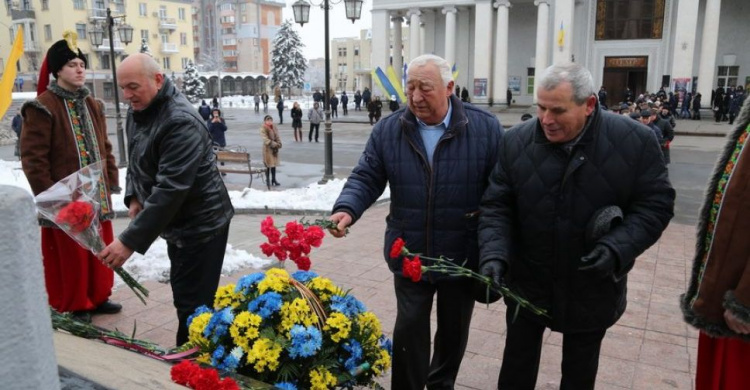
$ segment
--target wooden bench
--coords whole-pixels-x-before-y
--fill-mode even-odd
[[[265,173],[267,169],[266,167],[253,167],[251,163],[251,157],[249,153],[242,148],[232,150],[224,149],[225,150],[216,149],[215,151],[218,168],[220,172],[225,173],[249,174],[249,182],[248,187],[252,187],[253,177],[256,174],[264,184],[265,182]]]

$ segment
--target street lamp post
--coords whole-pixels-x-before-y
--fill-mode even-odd
[[[113,86],[116,114],[116,130],[118,146],[119,160],[118,166],[123,167],[127,166],[123,126],[119,101],[119,95],[116,71],[116,64],[114,46],[114,42],[113,27],[115,19],[125,18],[125,15],[117,16],[112,16],[110,8],[106,9],[106,19],[109,41],[109,49],[113,80]],[[132,41],[133,28],[126,23],[118,28],[118,32],[121,42],[127,45]],[[99,25],[90,32],[92,44],[97,47],[103,43],[103,32]]]
[[[332,148],[332,127],[330,106],[329,103],[331,91],[330,84],[330,51],[329,47],[330,43],[329,32],[329,0],[323,0],[321,5],[324,11],[325,64],[325,87],[324,100],[325,120],[324,131],[325,153],[325,164],[324,177],[318,182],[323,185],[328,181],[333,179]],[[299,0],[292,5],[295,21],[302,26],[309,21],[310,4],[304,0]],[[346,15],[353,23],[360,18],[361,11],[363,0],[343,0],[345,4]]]

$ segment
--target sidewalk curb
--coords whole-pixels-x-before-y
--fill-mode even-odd
[[[329,210],[301,209],[276,209],[267,207],[265,208],[235,208],[235,215],[260,215],[264,214],[271,215],[284,215],[315,216],[328,216],[332,212]],[[128,211],[115,211],[115,218],[128,218]],[[390,198],[386,198],[375,202],[371,207],[390,202]]]

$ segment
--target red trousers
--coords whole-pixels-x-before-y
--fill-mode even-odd
[[[696,390],[747,390],[750,385],[750,343],[734,338],[714,338],[700,332],[699,338],[696,374]]]
[[[46,287],[50,304],[55,310],[62,312],[92,310],[107,300],[111,294],[115,274],[87,249],[82,247],[59,228],[41,227],[41,236],[42,252]],[[102,238],[106,245],[111,243],[114,237],[111,221],[101,221]]]

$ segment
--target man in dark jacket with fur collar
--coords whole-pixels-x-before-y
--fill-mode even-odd
[[[127,186],[124,200],[129,209],[129,215],[133,220],[114,242],[98,254],[104,263],[113,268],[121,265],[135,252],[144,254],[159,235],[166,240],[171,264],[170,281],[178,317],[177,346],[188,341],[187,318],[201,305],[211,306],[218,286],[228,236],[229,224],[234,212],[227,191],[216,166],[212,143],[204,122],[190,103],[162,73],[154,59],[146,54],[138,53],[129,56],[118,68],[118,84],[131,105],[127,120],[130,160],[127,175]]]
[[[385,235],[384,256],[393,275],[397,304],[397,315],[393,338],[393,367],[391,389],[452,389],[466,348],[469,328],[474,302],[470,280],[427,273],[416,283],[402,276],[402,256],[390,257],[391,246],[397,238],[402,238],[410,251],[428,256],[444,256],[475,270],[477,266],[478,247],[476,232],[480,198],[488,184],[488,177],[497,159],[497,145],[502,136],[502,130],[495,116],[462,102],[452,94],[454,86],[449,64],[442,58],[432,55],[416,57],[409,65],[407,85],[408,107],[401,109],[376,124],[358,165],[354,169],[334,206],[331,220],[339,225],[331,234],[341,237],[346,227],[352,225],[381,194],[388,183],[391,193],[391,202]],[[437,295],[437,328],[434,353],[430,361],[430,317],[434,295]]]
[[[501,284],[504,278],[510,288],[547,312],[548,318],[522,309],[514,320],[515,304],[508,300],[506,345],[498,384],[499,389],[534,389],[545,327],[563,334],[562,389],[588,390],[594,388],[601,342],[606,332],[623,314],[626,304],[626,277],[636,258],[657,241],[673,215],[675,193],[670,183],[660,148],[650,129],[626,117],[611,114],[599,108],[591,74],[578,64],[559,64],[546,69],[541,76],[538,91],[538,118],[521,123],[508,131],[499,145],[499,160],[490,179],[490,186],[483,197],[479,224],[480,272]]]

